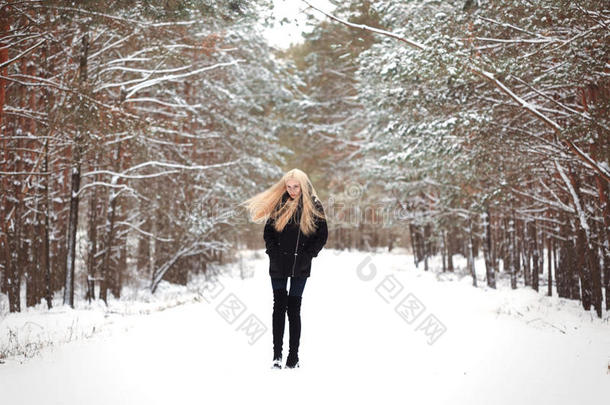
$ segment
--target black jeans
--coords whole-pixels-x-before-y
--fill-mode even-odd
[[[291,280],[290,285],[290,290],[288,294],[290,296],[297,296],[301,297],[308,277],[290,277]],[[288,278],[271,278],[272,286],[273,290],[282,289],[286,290]]]

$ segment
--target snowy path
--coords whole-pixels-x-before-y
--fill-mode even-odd
[[[579,304],[538,296],[532,291],[485,291],[471,288],[469,279],[441,282],[432,274],[414,269],[408,256],[387,254],[341,253],[325,250],[314,262],[302,301],[301,369],[290,370],[269,370],[271,355],[271,318],[272,296],[265,257],[251,262],[256,275],[250,279],[222,278],[223,290],[208,302],[184,305],[150,315],[133,317],[129,330],[60,346],[22,364],[9,361],[0,367],[0,395],[3,404],[212,404],[250,401],[276,403],[342,400],[365,403],[462,404],[544,404],[605,403],[610,396],[610,374],[606,374],[610,355],[610,326],[577,309]],[[410,325],[393,309],[411,292],[425,307],[425,311]],[[231,293],[245,305],[245,312],[231,325],[214,309]],[[236,328],[249,314],[260,318],[269,329],[251,345],[247,335]],[[431,314],[447,328],[431,346],[427,335],[416,327]]]

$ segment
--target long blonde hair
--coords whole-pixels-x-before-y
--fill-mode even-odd
[[[299,226],[304,234],[309,235],[313,233],[316,229],[314,217],[324,218],[323,212],[318,211],[314,202],[314,198],[319,200],[316,192],[307,175],[302,171],[295,168],[285,173],[283,177],[277,182],[267,189],[244,201],[240,205],[245,206],[249,213],[251,220],[258,223],[266,221],[271,216],[274,220],[274,227],[277,232],[281,232],[290,219],[295,213],[298,207],[299,200],[302,200],[302,212]],[[286,191],[286,182],[292,179],[296,180],[299,184],[301,191],[301,196],[296,200],[287,199],[285,203],[281,204],[283,195]]]

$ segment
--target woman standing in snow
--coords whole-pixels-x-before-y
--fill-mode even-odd
[[[303,292],[307,279],[310,275],[312,258],[316,257],[325,244],[328,236],[327,225],[322,205],[307,175],[299,169],[292,169],[285,174],[282,179],[268,189],[245,201],[253,221],[267,219],[263,235],[270,262],[269,271],[274,297],[272,321],[273,341],[273,368],[281,368],[283,339],[286,311],[289,319],[289,351],[285,368],[299,368],[298,350],[301,330],[300,310]],[[291,279],[289,292],[286,291],[288,279]]]

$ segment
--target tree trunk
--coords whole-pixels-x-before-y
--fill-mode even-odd
[[[409,225],[410,239],[411,245],[414,261],[415,266],[417,269],[419,263],[418,258],[418,252],[416,236],[416,231],[414,230],[415,226],[412,224]]]
[[[6,80],[8,67],[4,66],[0,71],[0,129],[3,125],[3,114],[6,98]],[[9,7],[2,7],[0,10],[0,31],[7,34],[10,30],[10,18]],[[8,54],[9,45],[4,42],[0,42],[0,65],[2,65],[9,60],[9,52]],[[6,188],[2,189],[6,191]]]
[[[581,179],[571,170],[566,180],[568,187],[571,185],[570,191],[573,198],[573,203],[579,220],[577,234],[578,269],[580,278],[582,303],[585,310],[589,311],[592,304],[594,306],[599,317],[601,317],[601,278],[598,258],[592,242],[593,235],[587,217],[586,203],[580,190]]]
[[[531,221],[529,224],[530,230],[530,251],[532,255],[532,270],[531,274],[532,278],[532,287],[535,291],[539,291],[539,254],[537,236],[537,229],[535,221]]]
[[[524,286],[531,286],[531,266],[530,264],[531,260],[532,248],[532,244],[530,236],[528,230],[530,227],[530,221],[526,220],[522,221],[521,234],[521,257],[523,262],[523,266]]]
[[[552,265],[554,261],[552,261],[552,255],[554,252],[554,244],[551,237],[547,237],[546,241],[547,243],[547,253],[548,273],[548,277],[547,296],[551,297],[552,295],[553,278]]]
[[[468,262],[469,270],[473,279],[473,286],[477,288],[477,283],[476,270],[474,260],[473,248],[474,244],[473,237],[472,220],[470,217],[468,220],[468,227],[467,231],[468,233],[467,246]]]
[[[579,264],[579,256],[576,239],[572,237],[570,241],[569,247],[571,248],[571,252],[572,260],[569,261],[570,266],[569,273],[571,277],[569,283],[570,293],[569,298],[577,300],[581,300],[582,295],[581,284],[581,268]]]
[[[442,268],[442,272],[446,272],[447,271],[446,258],[447,249],[446,248],[446,233],[443,229],[441,232],[441,250]]]
[[[446,242],[447,248],[447,262],[448,271],[450,272],[454,272],[454,268],[453,255],[454,252],[453,247],[453,243],[451,238],[447,237],[448,235],[446,231],[446,236],[447,244]]]
[[[590,272],[592,293],[592,304],[599,318],[602,317],[602,286],[601,274],[600,259],[598,256],[597,249],[590,242],[587,248],[587,266]]]
[[[26,297],[26,307],[34,307],[38,302],[39,291],[38,290],[41,283],[39,279],[40,269],[40,260],[33,259],[35,260],[25,260],[24,262],[26,289],[25,293]],[[28,225],[29,231],[25,238],[25,240],[29,242],[24,243],[25,258],[37,258],[39,249],[37,249],[37,239],[38,239],[36,231],[38,227],[34,224],[29,226]]]
[[[98,194],[96,188],[94,187],[90,194],[89,214],[88,249],[88,260],[87,265],[88,269],[86,298],[90,303],[95,297],[95,283],[97,259],[96,258],[98,250],[97,249],[98,242],[97,244],[98,208]],[[97,162],[98,158],[97,153],[93,162]],[[95,172],[96,167],[95,165],[92,167]]]
[[[596,183],[598,190],[599,200],[601,203],[601,207],[603,220],[604,230],[600,231],[600,239],[603,269],[606,311],[610,310],[610,202],[608,196],[608,189],[607,185],[601,177],[602,176],[596,176]]]
[[[486,267],[486,271],[487,285],[492,288],[496,288],[495,274],[495,270],[494,265],[492,258],[492,248],[491,231],[491,227],[490,223],[491,221],[489,208],[487,206],[486,212],[482,214],[482,224],[484,233],[484,237],[483,250],[485,263]]]
[[[74,307],[74,288],[76,244],[76,236],[78,225],[79,192],[80,188],[81,171],[80,162],[80,156],[79,135],[74,146],[72,167],[71,186],[70,209],[68,229],[68,251],[66,265],[66,275],[64,289],[64,294],[63,303]]]
[[[100,298],[107,304],[107,290],[113,286],[113,279],[114,275],[110,273],[112,256],[112,249],[114,244],[115,220],[117,208],[118,194],[114,187],[111,187],[110,190],[105,230],[106,234],[106,239],[104,245],[104,252],[101,273]],[[115,168],[117,172],[120,172],[122,166],[121,159],[121,142],[117,140],[117,145],[114,155],[114,159],[117,164]],[[118,182],[118,176],[114,176],[111,181],[111,185],[116,186]]]
[[[76,236],[78,225],[79,196],[81,176],[81,162],[82,146],[85,128],[81,125],[77,130],[72,150],[70,210],[68,229],[68,253],[66,263],[66,270],[63,303],[74,307],[74,288],[75,266],[76,244]],[[87,65],[89,45],[88,38],[88,33],[85,33],[82,40],[82,50],[80,62],[80,74],[79,78],[82,90],[87,80]],[[77,108],[84,110],[85,106],[81,105]]]
[[[107,292],[110,285],[111,284],[110,263],[112,253],[114,226],[116,203],[116,196],[114,190],[110,189],[110,194],[105,229],[106,237],[104,245],[104,253],[101,268],[100,292],[99,293],[101,298],[107,306]]]
[[[512,216],[509,221],[509,250],[508,255],[510,258],[510,268],[511,288],[516,290],[517,286],[517,275],[518,267],[517,269],[518,261],[518,255],[516,243],[515,221],[514,220],[515,214],[513,209]]]
[[[428,271],[429,270],[429,266],[430,244],[430,240],[431,238],[430,225],[428,224],[424,226],[424,231],[422,247],[423,247],[424,267],[424,271]]]

